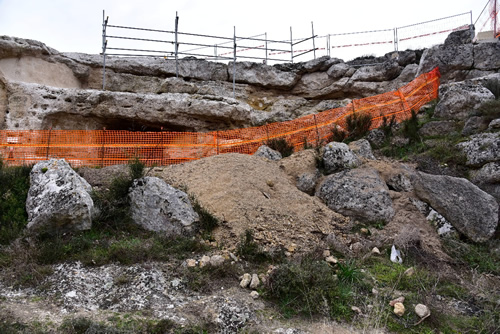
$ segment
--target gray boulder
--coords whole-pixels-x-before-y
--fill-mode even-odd
[[[251,62],[236,62],[235,71],[236,82],[260,86],[268,88],[273,88],[290,89],[296,84],[300,77],[297,73],[282,71],[275,67]],[[230,79],[232,79],[233,69],[233,64],[231,61],[228,66],[228,71],[230,74]]]
[[[131,215],[134,222],[149,231],[160,232],[169,236],[182,235],[189,235],[195,233],[195,226],[199,219],[198,214],[194,211],[188,196],[185,192],[179,190],[169,185],[159,178],[153,177],[145,177],[140,179],[135,180],[129,192]]]
[[[436,106],[434,116],[439,118],[459,120],[463,120],[478,110],[479,106],[486,101],[496,99],[492,92],[481,85],[467,82],[459,82],[457,83],[453,83],[441,85],[439,89],[439,101]]]
[[[400,74],[403,68],[399,66],[398,61],[387,61],[379,65],[361,67],[352,75],[351,79],[355,81],[363,81],[374,82],[389,81],[397,78]]]
[[[30,176],[30,187],[26,203],[26,210],[28,214],[28,230],[37,232],[62,233],[72,231],[86,230],[91,228],[94,204],[90,194],[92,188],[85,180],[76,173],[64,159],[58,160],[52,159],[50,160],[37,163],[32,169]]]
[[[334,142],[330,142],[325,146],[323,154],[323,159],[326,173],[329,174],[348,168],[354,168],[360,166],[361,162],[351,149],[344,143]]]
[[[383,145],[386,139],[385,133],[382,130],[378,129],[374,129],[369,131],[366,137],[366,138],[370,143],[372,145],[375,147],[379,147]]]
[[[453,46],[472,43],[472,41],[475,35],[474,28],[475,27],[471,26],[468,29],[455,31],[449,34],[444,43],[445,44],[443,45],[448,47]]]
[[[351,142],[348,146],[358,158],[362,158],[372,160],[376,160],[375,156],[373,154],[369,141],[365,139],[361,139],[356,141]]]
[[[491,121],[488,126],[488,131],[496,131],[500,130],[500,118]]]
[[[457,230],[475,242],[484,242],[493,236],[498,224],[498,204],[494,198],[467,180],[462,178],[457,178],[449,176],[433,175],[422,173],[418,173],[413,176],[412,181],[416,195],[449,221]]]
[[[254,154],[254,156],[266,158],[270,160],[277,161],[282,159],[282,157],[281,153],[277,151],[272,149],[266,145],[261,145],[258,149]]]
[[[483,133],[471,136],[471,139],[468,141],[457,144],[457,145],[465,154],[467,158],[466,165],[478,167],[486,163],[500,160],[500,133],[496,132],[497,133]]]
[[[409,192],[413,190],[413,186],[412,186],[410,178],[408,177],[403,173],[399,173],[387,179],[387,184],[388,186],[396,191],[401,192]]]
[[[480,43],[474,46],[474,68],[479,70],[486,71],[498,71],[500,68],[500,57],[498,56],[500,53],[500,42],[493,43]]]
[[[419,130],[419,135],[423,137],[442,136],[442,135],[451,133],[455,131],[457,126],[455,121],[432,121],[425,124]]]
[[[489,124],[489,121],[487,117],[475,116],[471,116],[473,117],[468,118],[461,133],[463,137],[464,136],[470,136],[470,135],[479,133],[487,129]]]
[[[329,78],[336,79],[343,77],[350,68],[350,66],[348,64],[344,63],[339,63],[331,66],[326,72]]]
[[[481,167],[479,170],[472,172],[471,181],[477,184],[489,184],[500,183],[500,162],[490,162]]]
[[[319,171],[314,172],[316,173],[304,173],[297,177],[297,180],[296,185],[299,190],[303,192],[308,194],[313,195],[315,191],[316,183],[318,182],[320,175]]]
[[[322,199],[329,208],[336,212],[365,221],[373,221],[382,220],[388,222],[394,217],[394,211],[391,198],[389,194],[387,186],[375,169],[362,167],[351,170],[343,171],[329,176],[321,183],[315,195]]]

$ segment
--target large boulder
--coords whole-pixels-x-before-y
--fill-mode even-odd
[[[330,142],[325,146],[323,154],[323,159],[326,173],[329,174],[345,169],[358,167],[361,163],[360,159],[356,156],[352,150],[344,143],[334,142]]]
[[[85,180],[76,173],[64,159],[59,160],[51,159],[48,161],[43,161],[36,164],[32,169],[30,176],[30,187],[26,203],[26,210],[28,214],[28,230],[38,232],[47,232],[52,234],[73,231],[87,230],[91,228],[94,204],[90,194],[92,188]]]
[[[432,121],[424,124],[418,131],[420,136],[425,137],[440,136],[454,132],[457,128],[456,121]]]
[[[373,221],[382,220],[387,222],[391,220],[395,213],[392,205],[392,201],[387,186],[375,169],[362,167],[351,170],[343,171],[329,176],[323,181],[316,192],[316,196],[322,199],[329,208],[344,215],[350,216],[365,221]]]
[[[160,232],[169,236],[184,235],[188,235],[195,232],[195,226],[199,219],[198,214],[194,211],[188,196],[186,193],[171,186],[160,179],[155,177],[146,177],[135,180],[129,192],[131,215],[134,222],[149,231]]]
[[[279,152],[270,148],[269,146],[265,145],[261,145],[258,149],[254,154],[256,156],[265,158],[270,160],[277,161],[282,159],[282,154]]]
[[[374,160],[376,159],[374,155],[369,141],[365,139],[361,139],[356,141],[351,142],[348,146],[357,157],[363,159]]]
[[[500,57],[498,56],[500,53],[500,42],[493,43],[480,43],[474,46],[474,68],[479,70],[486,71],[498,71],[500,68]]]
[[[365,81],[374,82],[389,81],[394,79],[398,77],[404,67],[400,67],[397,61],[386,61],[384,63],[372,66],[367,66],[361,67],[352,75],[351,79],[355,81]]]
[[[464,120],[470,115],[477,111],[481,104],[489,100],[493,100],[496,98],[491,91],[481,85],[467,82],[459,82],[457,83],[453,83],[441,85],[439,89],[439,101],[436,106],[434,116],[439,118],[459,120]]]
[[[239,83],[245,83],[269,88],[290,89],[296,84],[300,77],[299,75],[293,72],[280,71],[277,67],[269,66],[252,62],[236,62],[234,70],[235,70],[235,80]],[[230,79],[232,79],[234,63],[230,62],[228,66],[228,71],[230,74]]]
[[[467,158],[466,165],[477,167],[484,165],[486,163],[500,160],[500,133],[496,132],[497,133],[483,133],[471,136],[470,140],[457,144],[457,145],[465,154]]]
[[[446,218],[455,228],[470,239],[476,242],[484,242],[493,236],[498,224],[498,205],[495,199],[490,195],[483,191],[466,179],[440,175],[432,175],[420,172],[420,173],[413,175],[412,182],[417,196],[421,199],[426,202],[440,214]]]

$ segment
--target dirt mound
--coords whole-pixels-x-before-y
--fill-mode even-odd
[[[245,230],[253,230],[256,241],[268,248],[284,247],[289,251],[309,251],[322,244],[322,239],[329,234],[334,232],[336,226],[346,224],[349,219],[330,210],[318,199],[299,191],[279,163],[248,155],[234,154],[225,154],[183,164],[153,169],[151,174],[162,178],[173,186],[186,189],[188,193],[194,195],[201,205],[221,220],[222,226],[214,231],[214,237],[219,244],[230,249],[236,246]]]

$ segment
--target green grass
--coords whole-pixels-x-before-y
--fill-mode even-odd
[[[236,254],[243,259],[253,263],[269,263],[274,262],[274,263],[282,261],[284,257],[284,251],[278,251],[274,253],[264,252],[260,246],[255,241],[253,235],[253,231],[247,229],[244,234],[240,236],[240,242],[237,247]]]

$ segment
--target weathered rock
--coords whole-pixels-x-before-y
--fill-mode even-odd
[[[374,247],[371,251],[372,254],[379,255],[381,254],[379,249],[376,247]]]
[[[195,232],[195,226],[199,219],[198,214],[194,211],[187,194],[169,185],[159,178],[153,177],[146,177],[135,180],[129,192],[131,216],[135,223],[147,230],[156,232],[160,232],[170,236],[187,234],[188,235]]]
[[[464,152],[467,157],[467,161],[466,164],[470,166],[474,166],[478,167],[486,163],[500,160],[500,133],[480,133],[482,134],[473,135],[469,141],[463,142],[456,145]]]
[[[500,183],[500,162],[491,162],[484,165],[477,171],[473,171],[471,177],[472,182],[479,184],[489,184]]]
[[[455,121],[450,120],[448,121],[432,121],[424,124],[419,130],[419,135],[423,137],[440,136],[451,133],[455,131],[457,126]]]
[[[439,89],[439,101],[436,106],[434,116],[440,118],[460,120],[466,119],[470,115],[477,111],[480,105],[486,101],[496,99],[492,92],[481,85],[464,82],[460,82],[456,83],[453,83],[441,85]]]
[[[225,261],[225,258],[223,256],[219,255],[213,255],[210,259],[210,264],[215,267],[221,266]]]
[[[7,36],[0,36],[0,59],[7,58],[18,58],[22,56],[31,56],[35,57],[37,56],[57,54],[58,52],[52,48],[48,47],[43,43],[38,41],[33,40]]]
[[[413,176],[412,181],[417,196],[428,204],[444,217],[459,231],[475,242],[484,242],[493,236],[498,224],[498,205],[495,199],[490,195],[480,189],[466,179],[447,176],[419,173]]]
[[[404,315],[405,309],[404,305],[403,304],[398,302],[394,306],[394,314],[398,315],[400,317]]]
[[[316,184],[319,179],[320,175],[319,171],[314,172],[316,173],[304,173],[299,176],[298,176],[296,184],[297,188],[302,191],[308,194],[313,195],[315,190]]]
[[[402,71],[402,67],[400,67],[396,61],[387,61],[383,63],[373,66],[367,66],[358,68],[351,78],[352,80],[357,81],[365,81],[374,82],[389,81],[394,79],[398,77]]]
[[[365,139],[361,139],[356,141],[351,142],[348,146],[357,157],[371,160],[376,160],[375,156],[373,154],[369,141]]]
[[[36,164],[32,169],[30,175],[30,187],[26,201],[26,210],[28,214],[28,230],[36,232],[61,233],[73,231],[87,230],[91,228],[92,220],[92,216],[94,212],[94,204],[90,194],[91,190],[91,186],[73,170],[65,160],[50,159],[49,161],[43,161]]]
[[[491,121],[488,126],[488,131],[496,131],[500,130],[500,118]]]
[[[171,77],[173,78],[168,78],[163,81],[156,93],[181,93],[194,94],[198,92],[198,88],[194,83],[188,82],[181,78]]]
[[[260,285],[260,281],[257,274],[252,274],[252,278],[250,283],[249,286],[250,289],[255,289]]]
[[[398,80],[398,84],[401,83],[406,83],[411,81],[415,79],[418,69],[418,65],[416,64],[409,64],[402,70],[400,74],[396,79],[397,82]],[[400,87],[395,87],[398,88]]]
[[[366,221],[370,221],[383,220],[387,222],[391,220],[394,215],[394,211],[387,187],[376,170],[371,168],[365,168],[361,167],[352,170],[344,171],[328,176],[320,185],[316,195],[323,200],[328,207],[334,211]]]
[[[325,146],[323,154],[323,159],[325,168],[325,172],[328,174],[345,169],[358,167],[361,163],[361,162],[349,147],[344,143],[334,142],[330,142]]]
[[[479,116],[473,116],[469,118],[468,118],[461,133],[463,137],[464,136],[468,136],[482,132],[488,128],[489,122],[488,118]]]
[[[398,173],[387,180],[387,185],[394,190],[400,192],[409,192],[413,190],[413,187],[410,180],[406,175],[402,173]]]
[[[251,282],[252,278],[251,274],[245,273],[242,278],[240,282],[240,287],[243,288],[247,288]]]
[[[481,43],[474,45],[474,68],[479,70],[488,71],[490,70],[497,71],[500,69],[500,60],[498,56],[500,53],[500,44],[498,41],[494,43]]]
[[[350,66],[348,64],[344,63],[339,63],[331,66],[326,72],[329,78],[336,79],[343,77],[350,68]]]
[[[448,47],[453,46],[465,44],[471,44],[474,37],[475,36],[474,32],[474,28],[475,27],[471,26],[466,29],[455,31],[449,34],[447,38],[445,39],[444,46]]]
[[[338,263],[338,259],[330,255],[331,256],[327,256],[325,259],[326,262],[332,264],[336,264]]]
[[[405,299],[405,297],[403,296],[399,296],[401,297],[398,297],[390,301],[389,304],[390,306],[394,306],[397,303],[404,303]]]
[[[429,316],[430,315],[430,311],[428,307],[425,305],[421,304],[417,304],[415,307],[415,312],[420,318],[424,318]]]
[[[250,296],[254,299],[258,299],[260,295],[259,294],[257,291],[252,291],[250,294]]]
[[[378,129],[374,129],[370,131],[369,131],[367,136],[366,137],[367,140],[375,147],[379,147],[383,145],[385,141],[386,138],[384,133],[382,130]]]
[[[272,149],[266,145],[263,145],[258,148],[258,150],[253,154],[258,157],[262,157],[270,160],[277,161],[282,159],[282,157],[281,153]]]
[[[296,84],[300,77],[300,76],[293,72],[287,72],[279,70],[277,67],[250,62],[236,62],[235,70],[236,82],[256,85],[268,88],[290,89]],[[233,62],[228,63],[228,70],[230,74],[230,78],[232,79],[233,69]]]
[[[209,263],[210,265],[210,257],[206,255],[203,255],[199,262],[199,265],[200,267],[204,267],[208,265]]]

